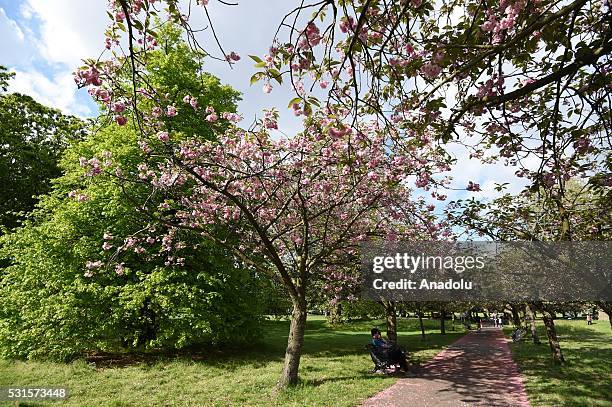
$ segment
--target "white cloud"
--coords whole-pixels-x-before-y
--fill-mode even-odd
[[[80,65],[81,58],[97,57],[103,49],[104,33],[107,21],[104,1],[60,0],[27,0],[26,4],[22,9],[22,16],[38,19],[40,34],[39,45],[42,56],[50,62],[65,64],[70,71]]]
[[[106,22],[105,3],[101,1],[59,0],[27,0],[19,6],[19,17],[17,21],[10,19],[2,8],[0,8],[0,53],[3,57],[1,63],[8,65],[16,73],[16,77],[11,81],[10,90],[29,95],[41,103],[61,110],[67,113],[83,116],[90,116],[95,113],[90,107],[94,105],[81,99],[71,74],[83,58],[96,57],[104,49],[103,41]]]
[[[20,13],[21,15],[24,19],[29,20],[33,17],[34,11],[31,6],[27,3],[23,3],[20,7]]]
[[[23,30],[16,22],[8,17],[4,9],[0,8],[0,38],[3,38],[0,42],[0,55],[2,55],[2,59],[0,63],[10,65],[20,64],[27,60],[31,57],[31,53],[26,44],[26,38]]]
[[[45,105],[55,107],[66,113],[73,114],[80,116],[88,116],[92,113],[88,107],[77,100],[76,88],[71,73],[61,73],[50,78],[35,70],[29,71],[16,71],[16,76],[11,82],[9,92],[16,92],[29,95],[39,102]]]

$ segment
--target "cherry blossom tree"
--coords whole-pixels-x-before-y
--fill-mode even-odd
[[[142,135],[141,145],[147,157],[140,182],[150,184],[155,192],[170,191],[175,183],[193,183],[194,195],[175,197],[166,204],[174,226],[199,228],[217,218],[221,207],[224,219],[254,228],[239,241],[254,242],[284,282],[298,310],[303,309],[300,284],[287,270],[287,259],[298,265],[297,277],[315,272],[317,261],[335,252],[312,252],[311,242],[326,243],[347,224],[352,229],[337,236],[343,244],[370,232],[373,224],[385,225],[380,210],[391,207],[390,189],[395,193],[409,173],[417,176],[416,186],[427,189],[444,183],[431,176],[431,168],[448,169],[447,162],[432,157],[437,142],[462,144],[474,159],[518,167],[517,176],[528,180],[531,189],[552,188],[560,192],[553,197],[563,218],[559,240],[571,240],[570,218],[562,199],[569,177],[584,177],[591,186],[610,187],[610,52],[612,48],[608,3],[597,0],[554,1],[466,0],[455,2],[368,0],[345,2],[330,0],[303,2],[284,17],[268,51],[252,57],[258,70],[250,82],[262,81],[264,93],[273,92],[273,83],[290,83],[297,96],[288,102],[293,114],[305,118],[305,133],[280,145],[264,131],[277,128],[277,110],[267,111],[260,128],[226,133],[222,146],[200,145],[165,128],[181,109],[194,109],[213,127],[239,121],[240,117],[199,105],[187,94],[180,106],[148,80],[147,67],[149,51],[158,47],[157,28],[167,22],[181,24],[192,47],[207,57],[226,61],[230,66],[243,61],[237,53],[225,49],[208,12],[208,7],[234,7],[229,2],[200,0],[186,4],[173,0],[110,0],[109,7],[110,24],[105,37],[110,60],[90,60],[75,74],[78,85],[89,86],[93,96],[107,105],[118,125],[135,124]],[[299,347],[303,316],[295,313],[282,384],[296,381]],[[212,40],[203,44],[197,27],[191,27],[191,13],[204,13]],[[322,168],[323,161],[342,152],[345,165],[333,177]],[[256,198],[266,203],[261,208],[249,206],[244,191],[258,191],[265,186],[269,192]],[[314,227],[307,210],[319,205],[326,225]],[[293,171],[269,172],[288,163],[308,170],[298,177]],[[359,154],[372,154],[373,145],[378,145],[375,163],[365,164]],[[357,206],[350,205],[331,192],[351,193]],[[292,210],[302,223],[285,219],[296,199],[301,203]],[[313,201],[315,188],[321,188],[328,202]],[[198,160],[208,156],[208,166],[218,161],[219,169],[209,168]],[[129,83],[117,79],[127,70],[132,74]],[[478,183],[470,182],[465,188],[470,191],[480,191]],[[331,214],[341,207],[347,219]],[[444,199],[444,195],[433,189],[434,198]],[[310,238],[313,229],[325,237]],[[263,209],[277,208],[269,215],[263,215]],[[268,177],[277,178],[272,189]],[[359,220],[346,222],[359,213]],[[226,163],[227,155],[238,157]],[[363,188],[366,179],[371,189]]]
[[[574,179],[568,179],[562,190],[558,184],[534,191],[525,191],[517,195],[506,194],[485,204],[474,199],[456,201],[450,204],[447,217],[455,225],[464,228],[474,234],[484,235],[497,241],[555,241],[566,240],[589,241],[610,239],[610,219],[609,202],[612,189],[594,182],[586,182]],[[539,301],[527,303],[528,307],[542,312],[552,354],[556,361],[562,362],[564,358],[557,336],[553,317],[558,304]],[[599,301],[601,307],[610,310],[609,302]]]
[[[372,236],[409,239],[426,234],[436,239],[444,227],[436,223],[423,203],[413,199],[405,183],[409,175],[430,173],[446,167],[446,157],[431,146],[415,145],[406,149],[390,148],[390,138],[372,123],[364,124],[358,131],[344,126],[330,114],[326,117],[314,117],[306,122],[305,131],[291,138],[273,139],[262,122],[252,132],[233,127],[213,141],[203,141],[161,131],[141,141],[142,161],[136,172],[125,171],[106,157],[83,158],[84,176],[114,176],[121,184],[134,183],[146,186],[151,194],[134,204],[155,223],[163,225],[165,230],[159,255],[165,257],[167,264],[178,265],[183,261],[180,253],[187,245],[180,238],[180,230],[195,231],[225,247],[236,259],[256,271],[276,279],[284,285],[293,306],[289,337],[283,373],[279,381],[280,386],[296,383],[307,312],[307,288],[311,281],[328,272],[336,260],[355,255],[361,241]],[[115,270],[122,267],[121,253],[142,246],[144,255],[147,240],[159,237],[157,228],[132,233],[117,250],[109,247],[107,259],[92,259],[90,266]],[[396,228],[398,218],[412,227]],[[208,115],[226,116],[209,109]]]
[[[279,383],[281,387],[297,382],[307,309],[307,290],[309,283],[323,275],[330,276],[330,268],[348,256],[354,256],[360,242],[371,236],[409,239],[426,234],[435,240],[442,230],[422,201],[413,199],[408,184],[415,177],[417,187],[428,190],[437,198],[433,173],[449,170],[449,158],[427,133],[405,142],[397,131],[388,129],[375,120],[351,121],[351,110],[334,104],[304,115],[304,131],[292,137],[273,138],[269,132],[277,128],[278,112],[274,109],[267,111],[259,123],[247,130],[238,128],[241,116],[198,103],[198,95],[185,94],[178,104],[174,95],[163,91],[150,80],[149,61],[158,44],[155,28],[160,22],[154,1],[110,2],[111,20],[106,45],[112,56],[107,60],[87,60],[85,66],[76,72],[75,79],[80,86],[87,86],[91,95],[105,106],[117,125],[133,125],[139,131],[142,160],[136,172],[123,168],[106,156],[80,158],[84,177],[113,177],[122,185],[135,184],[150,191],[148,196],[127,196],[156,225],[136,231],[125,238],[123,244],[113,245],[106,243],[104,249],[109,255],[104,259],[92,259],[86,266],[93,279],[98,273],[123,271],[122,253],[127,252],[150,256],[146,243],[154,239],[163,243],[155,255],[163,257],[167,265],[179,266],[185,261],[180,252],[188,245],[181,237],[181,230],[195,231],[225,247],[240,263],[283,283],[293,307],[285,364]],[[175,130],[172,124],[184,109],[195,112],[218,135],[214,141]],[[167,2],[167,16],[172,22],[182,24],[191,35],[187,16],[180,14],[175,1]],[[230,65],[241,59],[235,52],[223,56]],[[122,52],[121,31],[127,32],[127,53]],[[125,80],[125,71],[132,73],[130,80]],[[193,45],[197,47],[196,36],[190,36]]]
[[[610,119],[610,53],[612,49],[608,2],[580,0],[570,1],[476,1],[446,2],[371,0],[349,2],[325,1],[302,2],[282,19],[267,53],[251,57],[259,70],[251,77],[251,82],[262,81],[264,92],[272,92],[272,82],[290,82],[297,96],[288,103],[296,115],[311,115],[315,110],[337,105],[349,110],[354,125],[359,117],[376,117],[384,127],[403,130],[398,135],[427,134],[439,140],[459,142],[471,151],[471,157],[489,162],[498,160],[521,168],[516,175],[527,179],[536,187],[558,184],[561,189],[568,176],[586,176],[603,185],[610,185],[609,151]],[[128,45],[120,64],[132,70],[134,90],[145,91],[159,98],[147,83],[142,68],[148,49],[156,46],[157,17],[181,24],[192,45],[209,57],[227,61],[229,65],[241,62],[240,55],[225,50],[207,8],[238,6],[222,1],[197,1],[186,5],[175,0],[114,0],[109,3],[111,23],[107,32],[107,48],[114,50],[125,31]],[[100,81],[118,67],[100,67],[91,62],[81,78],[84,83]],[[193,13],[204,13],[212,36],[204,47],[198,29],[191,26],[190,18]],[[466,185],[467,190],[478,191],[479,185],[473,183]],[[142,118],[136,107],[133,112],[139,124]],[[122,123],[126,116],[118,114],[117,120]],[[531,157],[537,157],[540,163],[531,163]]]

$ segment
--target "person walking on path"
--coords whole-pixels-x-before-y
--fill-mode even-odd
[[[589,312],[589,314],[587,314],[587,325],[592,325],[592,316]]]

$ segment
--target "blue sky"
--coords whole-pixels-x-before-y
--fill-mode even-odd
[[[0,44],[0,63],[8,66],[18,74],[12,90],[30,94],[42,102],[59,108],[63,111],[84,116],[95,116],[95,108],[85,91],[77,91],[69,77],[82,58],[97,57],[104,48],[103,33],[107,23],[106,0],[0,0],[0,35],[3,40]],[[226,64],[210,60],[207,69],[243,93],[243,101],[239,108],[249,122],[264,108],[275,106],[286,106],[291,94],[289,89],[275,88],[271,96],[261,92],[261,84],[249,86],[249,78],[256,71],[247,54],[264,54],[269,46],[278,22],[289,8],[286,0],[274,0],[256,1],[244,1],[239,7],[227,7],[219,4],[208,9],[216,23],[215,27],[227,51],[234,50],[244,57],[231,71]],[[300,123],[288,112],[281,117],[281,127],[289,133],[299,129]],[[204,14],[195,9],[191,22],[194,27],[205,27]],[[211,44],[206,31],[202,35],[205,44]],[[262,13],[261,5],[265,1],[267,13]]]
[[[91,18],[94,11],[70,9],[79,2],[62,0],[32,0],[22,1],[0,0],[0,36],[4,39],[0,44],[0,64],[6,65],[18,74],[12,84],[12,90],[29,94],[41,102],[61,109],[66,112],[83,116],[95,115],[95,108],[85,91],[77,91],[71,78],[71,73],[78,64],[80,53],[92,50],[85,38],[93,36],[98,27],[97,23],[88,27],[87,21]],[[74,38],[68,43],[66,38]],[[100,31],[98,38],[103,38]],[[104,22],[100,21],[102,29]]]
[[[96,115],[96,109],[85,90],[77,90],[71,74],[83,58],[96,57],[103,51],[104,41],[103,33],[107,25],[106,0],[0,0],[0,64],[7,66],[18,74],[10,87],[12,91],[28,94],[44,104],[56,107],[65,112],[85,117]],[[264,94],[261,89],[262,84],[249,85],[249,78],[256,71],[248,54],[264,55],[267,51],[281,18],[296,5],[289,0],[243,0],[238,7],[229,7],[213,1],[208,8],[215,23],[215,28],[227,52],[236,50],[243,58],[231,71],[224,63],[209,61],[205,68],[244,94],[239,109],[248,124],[265,108],[277,106],[281,113],[280,130],[287,134],[293,134],[301,129],[300,123],[286,107],[292,93],[288,86],[276,86],[271,94]],[[475,196],[493,196],[493,182],[512,182],[514,191],[521,189],[514,176],[515,169],[496,165],[485,165],[468,157],[462,149],[454,149],[454,153],[462,164],[452,172],[454,188],[465,188],[468,181],[480,182],[484,191]],[[206,23],[202,10],[195,9],[191,19],[192,27],[204,27]],[[448,191],[449,198],[454,199],[473,195],[464,191]],[[214,48],[209,31],[202,33],[202,42]]]

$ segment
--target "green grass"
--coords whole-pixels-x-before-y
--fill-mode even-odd
[[[81,360],[68,364],[31,361],[12,361],[0,360],[0,386],[67,386],[70,390],[70,397],[62,402],[54,402],[53,405],[77,406],[134,406],[138,405],[175,406],[281,405],[286,406],[323,405],[352,406],[394,383],[396,378],[370,374],[372,363],[364,347],[370,338],[369,331],[373,326],[384,327],[382,321],[353,323],[331,328],[321,317],[309,317],[300,371],[301,383],[296,387],[275,393],[274,386],[281,370],[289,323],[285,321],[266,321],[264,343],[249,349],[197,352],[177,357],[148,357],[124,367],[100,367]],[[426,340],[421,340],[417,320],[401,319],[399,323],[398,342],[410,352],[412,360],[421,362],[430,358],[443,348],[461,336],[460,327],[443,335],[438,334],[438,321],[424,320],[428,329]],[[23,402],[19,406],[43,405]]]
[[[526,389],[532,406],[570,406],[574,407],[587,406],[612,406],[612,333],[608,321],[594,321],[594,325],[588,326],[584,320],[569,321],[563,320],[555,320],[557,331],[566,363],[561,366],[553,364],[544,328],[540,321],[538,329],[542,345],[535,345],[528,340],[511,345],[514,360],[517,362],[526,380]]]

